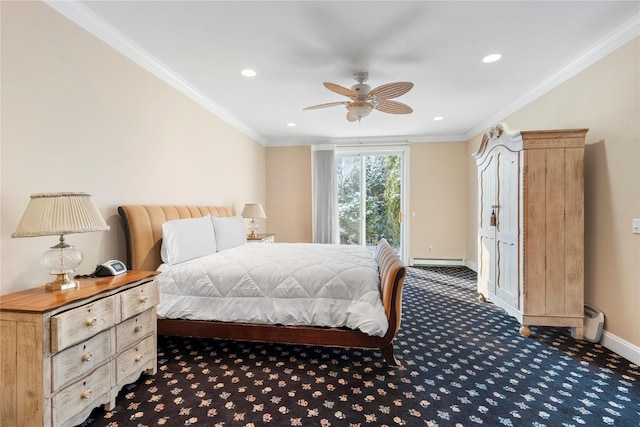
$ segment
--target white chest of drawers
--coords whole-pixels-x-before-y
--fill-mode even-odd
[[[46,292],[44,286],[6,295],[0,296],[0,381],[3,385],[0,397],[0,425],[4,427],[17,426],[45,426],[66,427],[81,423],[96,406],[103,405],[109,410],[115,403],[115,399],[122,386],[135,381],[144,372],[155,374],[157,361],[156,332],[156,308],[159,297],[154,272],[130,271],[121,276],[90,279],[81,279],[81,289]]]

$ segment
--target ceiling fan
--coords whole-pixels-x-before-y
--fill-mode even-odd
[[[309,110],[341,105],[345,105],[348,111],[346,116],[349,121],[359,121],[364,117],[368,116],[374,109],[387,113],[394,114],[408,114],[413,112],[412,108],[405,104],[400,102],[390,100],[406,93],[413,87],[413,83],[409,82],[397,82],[385,84],[372,89],[369,85],[365,83],[368,79],[368,72],[354,73],[354,78],[358,83],[354,85],[349,89],[339,85],[327,82],[323,83],[326,88],[334,92],[351,98],[351,101],[344,101],[327,103],[307,107],[302,110]]]

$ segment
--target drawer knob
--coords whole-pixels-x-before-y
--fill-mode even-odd
[[[139,302],[141,303],[145,303],[147,301],[148,297],[146,296],[140,296],[139,298]]]
[[[136,355],[134,359],[134,360],[136,363],[141,361],[143,357],[142,355]]]
[[[137,326],[134,328],[134,332],[137,333],[141,332],[142,330],[142,326]]]
[[[91,353],[87,353],[82,356],[82,361],[87,362],[91,360],[92,360],[93,357]]]
[[[97,322],[97,319],[95,318],[87,318],[86,321],[86,325],[89,326],[95,326]]]
[[[90,390],[86,390],[81,393],[81,398],[83,399],[87,399],[91,397],[92,391]]]

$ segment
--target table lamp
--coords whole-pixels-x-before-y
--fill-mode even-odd
[[[245,204],[241,216],[244,218],[252,218],[248,225],[249,233],[248,238],[256,238],[257,234],[256,234],[259,227],[259,224],[255,222],[255,218],[267,218],[263,208],[261,204],[258,203],[254,204]]]
[[[79,282],[69,276],[82,261],[83,257],[82,253],[73,246],[66,243],[64,238],[66,234],[108,230],[110,229],[87,193],[77,193],[65,192],[63,193],[43,193],[33,194],[16,230],[10,237],[30,237],[60,235],[59,243],[44,253],[40,260],[42,266],[56,276],[55,280],[46,284],[47,291],[79,288]]]

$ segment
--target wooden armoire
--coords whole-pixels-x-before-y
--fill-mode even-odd
[[[575,328],[575,338],[583,338],[584,286],[584,195],[583,172],[585,136],[589,129],[549,130],[512,132],[501,122],[486,132],[475,155],[478,168],[478,198],[479,214],[478,237],[478,288],[481,300],[488,299],[521,322],[520,334],[530,336],[529,326],[554,326]]]

